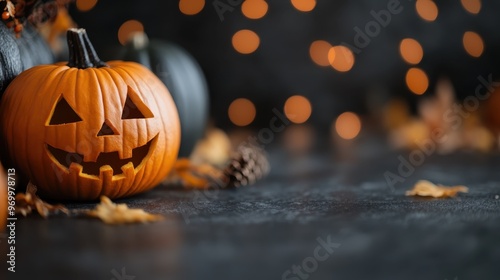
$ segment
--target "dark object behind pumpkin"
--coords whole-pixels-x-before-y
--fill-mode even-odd
[[[51,64],[55,62],[54,56],[50,48],[45,40],[38,32],[34,26],[29,23],[26,23],[20,38],[16,40],[18,46],[24,71],[34,66],[38,65],[47,64]]]
[[[180,47],[171,43],[158,40],[149,40],[143,33],[135,35],[121,53],[119,59],[138,62],[145,66],[155,73],[159,78],[168,88],[172,96],[177,107],[181,124],[181,144],[179,153],[179,157],[185,157],[189,156],[196,143],[204,134],[207,123],[209,107],[209,96],[207,83],[200,67],[194,58],[186,51]]]
[[[13,34],[1,21],[0,23],[0,98],[3,93],[7,87],[10,82],[23,70],[20,55],[20,53]]]

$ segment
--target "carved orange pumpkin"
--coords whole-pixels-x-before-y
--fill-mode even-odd
[[[155,75],[143,66],[133,62],[113,61],[106,63],[100,61],[83,29],[70,29],[68,33],[68,44],[70,51],[70,59],[67,65],[63,64],[36,66],[20,74],[11,84],[5,92],[0,111],[2,123],[2,132],[15,165],[19,166],[39,188],[40,195],[53,199],[94,200],[103,195],[113,198],[128,196],[147,190],[155,186],[167,175],[176,159],[180,142],[180,125],[176,107],[167,89]]]

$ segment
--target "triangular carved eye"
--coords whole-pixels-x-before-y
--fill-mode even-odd
[[[148,107],[143,102],[140,98],[135,91],[128,87],[128,92],[126,100],[124,106],[121,119],[132,119],[149,118],[153,118],[154,116]]]
[[[82,121],[82,120],[74,110],[69,104],[63,96],[60,99],[57,103],[50,117],[49,125],[57,125]]]
[[[115,135],[119,135],[114,128],[107,119],[105,121],[102,126],[97,135],[98,136],[104,136]]]

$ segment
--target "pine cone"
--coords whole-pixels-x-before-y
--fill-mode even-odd
[[[248,144],[246,145],[241,145],[238,149],[236,154],[231,158],[230,162],[223,171],[223,181],[226,183],[226,187],[230,188],[251,185],[268,174],[270,167],[266,153],[260,148],[254,145]]]

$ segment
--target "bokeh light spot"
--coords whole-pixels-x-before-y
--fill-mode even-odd
[[[481,8],[482,5],[481,0],[461,0],[461,3],[465,10],[470,13],[473,14],[477,14],[480,12]]]
[[[416,10],[419,16],[423,19],[427,21],[435,21],[438,15],[438,8],[434,1],[430,0],[417,0],[416,4]]]
[[[484,44],[483,40],[480,35],[475,32],[469,31],[468,31],[464,33],[463,38],[463,44],[464,48],[469,55],[473,57],[480,57],[482,54],[484,50]]]
[[[311,58],[314,63],[320,66],[329,66],[330,64],[328,56],[329,55],[329,51],[332,47],[330,43],[326,41],[322,40],[315,40],[310,46],[309,52]]]
[[[232,38],[232,43],[235,50],[240,53],[245,54],[250,54],[256,51],[260,44],[260,39],[258,35],[253,31],[247,29],[243,29],[235,33]]]
[[[315,8],[316,4],[316,0],[291,0],[292,5],[298,10],[302,12],[309,12],[313,10]]]
[[[413,68],[409,69],[406,75],[406,82],[407,86],[409,89],[411,91],[415,94],[420,95],[424,94],[427,90],[429,85],[429,82],[427,74],[421,69],[417,68]]]
[[[242,12],[244,16],[250,19],[259,19],[265,16],[268,10],[268,5],[266,1],[262,0],[245,0],[242,5],[241,8]]]
[[[89,11],[94,8],[97,3],[97,0],[77,0],[76,2],[76,6],[79,11],[85,12]]]
[[[179,3],[179,9],[183,14],[188,15],[195,15],[202,11],[205,5],[205,0],[180,0]]]
[[[246,126],[250,124],[254,121],[256,114],[256,109],[254,104],[249,100],[245,98],[238,98],[231,103],[228,110],[228,114],[230,121],[234,124],[238,126]]]
[[[306,97],[299,95],[294,95],[287,99],[284,106],[284,110],[285,114],[290,121],[294,123],[299,124],[303,123],[307,121],[311,115],[312,111],[311,103]]]
[[[329,62],[332,67],[336,70],[340,72],[346,72],[352,69],[353,66],[355,61],[353,52],[348,48],[344,46],[335,46],[331,48],[330,49],[328,55]]]
[[[423,57],[423,49],[419,42],[414,39],[408,38],[401,40],[400,47],[400,53],[402,57],[407,63],[412,64],[419,64]]]
[[[136,20],[128,20],[121,25],[118,31],[118,38],[119,42],[123,45],[125,45],[131,36],[135,33],[140,32],[144,32],[144,28],[142,23]]]
[[[361,130],[362,124],[359,116],[352,112],[345,112],[338,116],[335,122],[335,130],[338,135],[342,138],[348,140],[356,138],[359,134]]]

